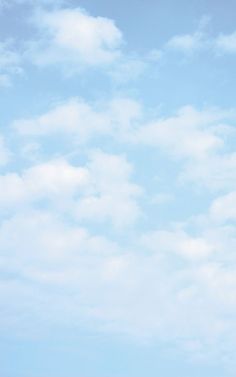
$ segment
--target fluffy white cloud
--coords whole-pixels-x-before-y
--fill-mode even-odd
[[[122,41],[122,34],[113,21],[109,19],[101,17],[92,17],[83,10],[79,8],[68,9],[70,8],[51,11],[42,11],[35,16],[34,20],[34,24],[41,32],[42,37],[32,48],[31,53],[35,61],[39,64],[55,64],[56,62],[67,63],[74,66],[87,65],[97,65],[111,63],[120,55],[119,48]]]
[[[163,117],[156,115],[156,108],[144,113],[140,103],[130,98],[117,97],[109,100],[90,103],[80,98],[72,98],[57,104],[41,114],[33,116],[29,106],[29,118],[16,120],[4,133],[8,136],[7,145],[13,145],[16,154],[11,166],[0,175],[0,332],[17,335],[19,331],[48,331],[47,327],[59,326],[60,330],[71,327],[75,333],[79,329],[122,334],[180,345],[201,357],[212,351],[215,359],[224,358],[225,352],[234,353],[236,341],[236,254],[236,154],[233,150],[235,112],[212,108],[199,110],[193,106],[185,106]],[[142,60],[133,55],[129,58],[119,56],[123,36],[112,20],[91,16],[80,9],[55,9],[56,0],[41,0],[45,4],[53,4],[37,14],[33,21],[38,40],[31,45],[30,54],[38,64],[51,64],[64,63],[70,65],[72,71],[88,66],[105,65],[108,73],[118,81],[136,77],[145,67],[146,62],[160,60],[161,52],[153,50]],[[179,35],[171,39],[162,51],[174,49],[186,52],[197,51],[206,47],[233,51],[233,37],[226,44],[226,35],[209,39],[200,26],[193,34]],[[10,45],[0,45],[0,82],[7,84],[11,74],[21,61]],[[192,208],[194,213],[202,194],[196,195],[189,181],[204,188],[203,204],[212,201],[205,213],[183,220],[183,213],[191,212],[190,200],[196,200]],[[5,165],[9,158],[9,152],[5,145],[5,139],[0,138],[0,164]],[[164,172],[171,164],[178,177],[186,185],[183,190],[172,178],[172,172]],[[169,184],[161,180],[155,180],[158,168],[163,170]],[[224,191],[213,201],[206,188]],[[11,0],[17,2],[35,6],[33,0]],[[86,146],[100,145],[110,153]],[[172,215],[175,220],[178,212],[181,222],[173,223]],[[29,76],[34,77],[36,71],[30,68]],[[166,213],[164,205],[170,203]]]
[[[30,327],[27,321],[29,315],[31,324],[44,322],[44,326],[67,325],[76,322],[100,331],[124,334],[132,336],[167,340],[187,348],[191,341],[196,341],[199,346],[198,351],[202,357],[209,347],[220,357],[222,336],[224,340],[224,347],[236,338],[233,332],[228,329],[235,329],[235,291],[236,287],[235,268],[224,263],[225,248],[215,237],[214,239],[220,253],[220,262],[215,260],[212,239],[205,234],[192,237],[185,231],[170,231],[147,233],[137,239],[124,249],[105,238],[91,235],[86,230],[68,222],[54,214],[40,211],[31,211],[16,216],[3,222],[0,228],[0,242],[1,254],[0,265],[6,273],[18,280],[17,286],[9,279],[0,286],[1,303],[11,312],[15,312],[16,317],[7,316],[1,323],[7,324],[8,329],[17,330],[17,323],[21,322],[21,326]]]
[[[213,246],[202,237],[191,237],[185,232],[181,230],[168,231],[164,230],[161,230],[148,233],[143,237],[142,242],[150,249],[156,252],[167,253],[174,253],[183,258],[189,260],[195,261],[199,259],[204,259],[208,257],[214,250]]]
[[[115,227],[122,228],[129,226],[135,222],[141,213],[140,209],[137,203],[137,197],[141,194],[141,190],[139,186],[130,182],[130,177],[132,170],[131,166],[124,157],[120,156],[106,154],[100,151],[97,151],[92,154],[90,163],[88,164],[88,168],[91,178],[91,193],[80,200],[76,206],[76,215],[79,220],[89,220],[95,222],[102,222],[105,220],[111,221]]]
[[[3,210],[8,212],[17,207],[33,206],[43,200],[46,200],[46,204],[60,211],[66,211],[73,217],[80,221],[85,220],[100,223],[107,221],[116,227],[121,228],[131,225],[137,220],[141,213],[137,200],[141,192],[140,187],[129,180],[132,172],[132,167],[123,156],[106,154],[98,150],[92,153],[88,164],[84,166],[76,166],[72,165],[63,158],[36,165],[23,171],[22,174],[14,173],[10,173],[0,176],[0,206]]]
[[[144,125],[138,129],[135,135],[136,142],[159,147],[170,154],[175,157],[201,159],[213,151],[218,149],[223,146],[223,141],[220,135],[221,127],[219,127],[226,115],[224,112],[207,110],[199,111],[191,106],[185,106],[179,110],[175,116],[164,119],[158,119]]]
[[[127,98],[116,98],[108,102],[106,106],[95,104],[91,105],[82,100],[77,98],[73,98],[68,100],[61,104],[57,105],[46,113],[34,118],[26,119],[20,119],[13,122],[12,126],[20,135],[40,136],[54,134],[70,134],[76,137],[76,142],[84,142],[97,135],[102,135],[106,134],[115,135],[121,137],[126,137],[132,122],[140,116],[141,112],[140,105],[134,100]]]
[[[210,211],[210,217],[212,221],[223,222],[223,223],[227,221],[235,221],[236,219],[236,191],[234,191],[229,193],[214,200],[211,206]]]
[[[97,132],[103,133],[109,131],[109,119],[107,119],[105,114],[97,112],[91,108],[88,104],[81,100],[77,99],[72,99],[62,104],[58,105],[48,112],[40,116],[33,119],[26,119],[18,120],[13,123],[13,126],[19,133],[29,135],[48,135],[58,133],[78,134],[78,140],[84,141],[90,136]]]
[[[183,161],[180,177],[183,182],[194,181],[209,188],[220,189],[227,187],[232,188],[235,184],[235,154],[227,149],[227,139],[235,136],[234,128],[231,124],[235,119],[234,111],[214,108],[199,110],[191,106],[182,107],[173,116],[154,118],[150,120],[145,120],[142,105],[138,102],[130,98],[115,98],[105,104],[101,103],[90,104],[78,98],[74,98],[57,105],[47,112],[34,118],[15,120],[12,126],[19,134],[32,137],[64,134],[73,137],[74,142],[84,143],[97,136],[108,136],[113,139],[128,143],[156,148],[169,156],[174,160],[178,159]]]
[[[213,151],[218,149],[223,146],[224,142],[222,135],[227,132],[227,127],[222,127],[222,122],[232,115],[229,113],[215,109],[205,110],[200,111],[190,106],[186,106],[178,110],[175,116],[164,119],[155,119],[146,123],[142,119],[143,115],[141,106],[138,102],[128,98],[115,98],[104,106],[95,104],[91,105],[80,99],[74,98],[56,106],[46,113],[40,116],[29,119],[20,119],[13,122],[13,128],[17,130],[20,134],[36,136],[64,133],[76,135],[78,141],[84,141],[98,134],[105,134],[131,142],[144,144],[159,147],[171,154],[175,156],[201,159]]]
[[[64,196],[64,201],[67,196],[71,196],[80,189],[82,189],[88,182],[88,172],[83,168],[72,166],[62,159],[61,159],[37,165],[26,170],[20,175],[16,173],[10,173],[0,176],[0,206],[3,208],[8,208],[14,206],[36,201],[46,198],[50,198],[52,200],[61,200]]]
[[[101,235],[94,235],[84,228],[85,222],[106,222],[125,229],[141,215],[137,200],[141,192],[140,188],[131,181],[132,167],[124,156],[107,154],[98,150],[90,152],[89,161],[82,166],[75,166],[62,159],[53,160],[24,170],[22,174],[10,173],[0,177],[0,190],[1,206],[13,206],[14,211],[19,203],[24,205],[18,214],[0,221],[0,267],[7,278],[0,286],[1,303],[16,317],[4,317],[0,323],[16,332],[19,321],[27,328],[27,322],[32,325],[43,322],[50,326],[57,324],[61,326],[83,321],[83,325],[101,331],[168,340],[189,349],[189,344],[196,341],[201,357],[214,339],[216,355],[222,337],[228,342],[234,341],[234,334],[229,334],[228,329],[236,328],[235,318],[236,309],[234,297],[236,284],[234,264],[235,228],[225,226],[224,221],[235,218],[235,213],[230,210],[236,197],[232,194],[214,201],[207,215],[207,227],[196,225],[191,234],[185,229],[178,228],[147,231],[140,235],[136,233],[122,243],[122,247]],[[44,206],[44,211],[34,204],[45,199],[53,202],[53,207]],[[198,118],[194,125],[202,122]],[[208,122],[204,115],[201,120]],[[25,315],[25,311],[30,317],[30,321]]]
[[[200,187],[206,187],[212,191],[219,190],[234,190],[236,187],[236,154],[232,152],[233,153],[216,153],[201,160],[196,160],[192,163],[188,163],[181,174],[181,178],[185,182],[194,182]]]

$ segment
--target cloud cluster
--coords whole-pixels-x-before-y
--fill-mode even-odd
[[[216,189],[228,188],[235,185],[235,153],[227,147],[229,139],[234,139],[235,135],[233,124],[235,117],[235,111],[212,108],[200,110],[188,105],[180,108],[173,116],[151,118],[145,119],[143,111],[143,104],[131,98],[118,98],[110,100],[105,104],[91,104],[79,98],[70,99],[56,106],[47,112],[34,118],[18,119],[13,122],[12,127],[21,135],[29,137],[36,137],[62,135],[66,135],[78,143],[89,143],[93,138],[107,136],[114,140],[118,140],[132,145],[150,147],[159,151],[173,160],[181,163],[182,169],[179,175],[180,179],[186,181],[194,181],[209,188]]]
[[[20,173],[8,173],[0,177],[0,202],[5,218],[1,223],[0,234],[0,247],[5,251],[1,257],[1,265],[7,272],[7,276],[15,276],[20,283],[16,286],[4,283],[9,296],[17,294],[22,300],[13,303],[19,321],[24,321],[25,304],[30,303],[31,322],[45,320],[49,327],[55,325],[55,314],[63,307],[63,315],[57,315],[56,324],[60,326],[82,321],[88,326],[111,333],[120,333],[147,339],[167,340],[202,357],[210,350],[218,358],[223,349],[229,352],[231,343],[236,341],[232,331],[236,324],[234,318],[236,310],[234,294],[236,288],[234,248],[236,244],[235,227],[234,153],[227,148],[227,135],[234,135],[231,123],[234,118],[234,112],[215,109],[198,110],[191,106],[180,108],[174,116],[145,120],[141,104],[128,98],[116,98],[101,107],[78,99],[69,100],[34,118],[16,120],[12,126],[21,137],[40,138],[60,134],[82,138],[87,146],[94,134],[114,138],[134,147],[152,148],[169,157],[172,162],[180,165],[180,176],[193,180],[199,184],[231,191],[213,199],[206,212],[186,220],[183,224],[171,223],[164,228],[138,230],[134,226],[142,213],[138,199],[145,189],[131,181],[132,166],[124,156],[105,153],[100,150],[89,151],[89,160],[82,165],[71,163],[65,158],[57,158],[25,169]],[[126,239],[124,243],[119,237],[115,242],[113,238],[114,234],[124,234]],[[37,296],[33,294],[32,287],[36,281],[39,286]],[[59,297],[54,291],[63,286],[64,294]],[[20,208],[20,214],[13,215],[14,208]],[[133,224],[129,237],[126,230]],[[14,325],[8,317],[8,327]],[[224,345],[218,347],[223,338]]]
[[[230,230],[224,227],[215,228],[210,225],[199,230],[196,237],[184,230],[175,229],[142,233],[125,249],[103,236],[94,236],[82,227],[72,224],[55,214],[37,210],[20,214],[2,222],[0,230],[1,261],[1,266],[9,276],[14,276],[13,282],[8,278],[0,284],[7,294],[7,302],[2,295],[2,304],[9,309],[13,306],[16,318],[7,317],[7,325],[16,331],[19,324],[27,331],[33,331],[34,321],[41,323],[42,319],[48,326],[64,325],[69,326],[75,322],[107,332],[123,334],[148,339],[170,341],[202,358],[210,353],[219,358],[221,353],[229,351],[231,342],[235,341],[234,333],[235,325],[235,292],[236,284],[234,264],[235,228]],[[188,345],[192,342],[197,344],[194,349]],[[33,287],[37,283],[37,295]],[[227,261],[225,253],[232,258]],[[18,300],[13,299],[17,293]],[[27,326],[28,315],[30,320]]]
[[[236,236],[236,154],[234,150],[235,128],[235,110],[202,107],[187,104],[164,116],[158,115],[133,98],[120,93],[106,100],[93,102],[81,97],[68,97],[33,116],[31,108],[24,110],[25,117],[14,119],[0,140],[0,164],[5,168],[0,176],[0,270],[2,278],[0,284],[1,317],[0,332],[10,328],[14,334],[23,329],[31,333],[38,325],[83,327],[101,331],[166,342],[170,341],[198,356],[207,358],[210,351],[218,358],[226,353],[234,358],[236,319],[236,267],[235,258]],[[235,33],[209,38],[202,24],[193,34],[177,35],[170,39],[161,52],[153,50],[142,59],[122,56],[123,34],[111,19],[90,15],[80,8],[45,7],[35,11],[30,23],[34,30],[31,43],[26,43],[24,58],[38,65],[40,70],[55,64],[68,66],[73,73],[85,68],[108,68],[108,74],[119,83],[131,77],[136,78],[144,68],[146,61],[154,63],[170,50],[188,52],[201,51],[209,48],[213,51],[234,53],[235,49]],[[0,83],[9,84],[10,75],[18,70],[21,61],[10,42],[0,44]],[[188,203],[199,199],[195,193],[196,188],[204,193],[205,210],[183,219],[185,197],[178,204],[178,192],[182,189]],[[164,190],[159,181],[154,180],[157,173],[155,163],[163,164],[176,170],[177,180],[168,174],[168,190]],[[14,163],[9,167],[8,140],[16,153]],[[167,203],[173,205],[166,221],[161,219]],[[172,220],[176,204],[181,219]],[[26,156],[35,151],[39,153],[30,159]],[[138,175],[143,163],[146,168]],[[151,159],[154,166],[148,166]]]

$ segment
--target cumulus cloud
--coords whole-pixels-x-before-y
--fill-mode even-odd
[[[28,330],[30,333],[58,325],[60,330],[70,327],[75,331],[81,326],[84,331],[103,332],[173,344],[203,358],[211,351],[217,360],[227,352],[235,356],[236,332],[236,306],[235,302],[236,280],[235,256],[236,240],[236,156],[233,147],[235,112],[216,108],[201,108],[191,105],[183,106],[164,116],[158,115],[156,109],[146,109],[138,100],[118,95],[107,100],[90,101],[76,97],[66,99],[53,105],[36,115],[32,115],[31,102],[24,99],[30,108],[22,110],[26,117],[14,121],[4,132],[8,139],[0,138],[0,163],[3,167],[0,177],[0,309],[1,315],[0,332],[8,331],[7,336]],[[156,63],[165,51],[176,50],[188,53],[208,48],[234,52],[234,35],[222,35],[210,38],[201,25],[193,33],[174,36],[162,50],[151,50],[142,61],[136,55],[121,56],[122,34],[113,21],[107,18],[93,17],[80,8],[55,8],[57,1],[43,0],[45,8],[35,13],[32,41],[24,57],[33,59],[39,65],[65,64],[73,72],[85,67],[105,66],[109,75],[118,82],[137,77],[144,69],[147,61]],[[20,66],[20,60],[11,41],[0,45],[0,80],[7,85],[11,75]],[[169,182],[154,180],[159,168],[164,170],[171,166],[178,176],[175,182],[171,172],[163,172]],[[5,166],[11,156],[5,144],[14,146],[16,156],[11,165]],[[199,204],[208,208],[197,215],[191,216],[191,210]],[[12,0],[18,3],[26,3],[35,9],[32,0]],[[197,185],[204,190],[203,204],[201,193],[193,191]],[[32,78],[36,71],[31,66],[30,73]],[[190,213],[191,218],[183,218],[186,212]]]
[[[12,126],[19,134],[31,136],[43,136],[59,134],[67,134],[76,137],[76,142],[84,142],[98,135],[118,135],[126,137],[127,132],[131,126],[132,121],[140,117],[141,111],[139,103],[129,98],[115,98],[104,105],[102,104],[90,104],[79,98],[75,98],[67,100],[63,103],[57,105],[47,112],[34,118],[24,119],[18,119],[13,122]]]
[[[192,237],[185,232],[181,230],[168,231],[164,230],[160,230],[155,232],[151,232],[147,234],[143,237],[142,242],[150,249],[157,252],[168,253],[168,252],[177,254],[178,256],[188,260],[192,260],[195,261],[199,259],[206,259],[214,251],[214,247],[202,237]]]
[[[190,106],[185,106],[179,110],[176,116],[165,118],[167,119],[154,120],[140,127],[136,134],[136,139],[138,142],[159,147],[171,154],[178,157],[185,157],[197,159],[198,158],[203,158],[204,156],[212,151],[221,147],[223,142],[217,134],[217,124],[225,115],[217,111],[199,111]]]
[[[81,100],[77,99],[72,99],[62,104],[58,105],[41,116],[31,119],[21,119],[14,122],[13,127],[20,133],[24,135],[48,135],[58,133],[78,134],[78,138],[85,141],[88,137],[96,132],[107,132],[109,124],[104,114],[94,111],[88,104]]]
[[[227,140],[235,136],[233,124],[235,117],[235,111],[215,108],[198,109],[192,106],[184,106],[177,110],[175,114],[164,117],[145,117],[142,104],[131,98],[116,97],[106,103],[90,103],[78,98],[69,99],[53,107],[47,112],[41,115],[29,118],[15,120],[12,124],[12,128],[17,131],[20,136],[26,136],[35,138],[48,136],[65,135],[76,143],[88,143],[96,137],[106,137],[133,145],[141,145],[147,148],[157,149],[174,160],[180,160],[183,164],[179,174],[181,182],[194,181],[209,188],[218,189],[235,185],[235,154],[227,149]]]
[[[93,152],[87,165],[83,166],[76,166],[72,165],[62,158],[39,164],[25,170],[21,174],[17,173],[10,173],[0,176],[0,207],[6,212],[11,211],[18,207],[30,206],[39,203],[43,200],[51,206],[62,212],[66,211],[80,221],[84,220],[101,223],[108,221],[116,227],[121,228],[133,224],[142,213],[137,202],[138,197],[141,193],[140,187],[129,180],[132,172],[132,167],[123,156],[107,154],[99,151]]]
[[[236,154],[233,152],[230,153],[226,152],[224,153],[217,153],[207,157],[201,160],[197,160],[192,163],[187,163],[184,169],[180,175],[182,181],[189,182],[194,182],[200,187],[208,188],[212,191],[225,190],[231,190],[235,189],[236,185],[236,176],[235,172],[236,162]]]
[[[201,159],[212,151],[219,149],[223,146],[224,141],[221,135],[227,132],[227,127],[222,127],[221,122],[231,116],[231,112],[226,112],[215,109],[198,110],[191,106],[186,106],[178,110],[176,115],[171,117],[155,119],[147,122],[143,119],[142,106],[139,102],[129,98],[115,98],[104,105],[89,104],[79,98],[74,98],[56,106],[44,114],[28,119],[20,119],[13,122],[12,127],[22,135],[39,136],[62,133],[76,135],[79,141],[85,141],[97,134],[104,135],[109,135],[133,143],[139,143],[155,147],[159,147],[173,155],[179,157],[197,158]]]
[[[111,63],[119,57],[120,53],[120,46],[122,42],[122,34],[115,24],[113,20],[102,17],[95,17],[91,16],[82,9],[78,8],[69,9],[69,8],[57,9],[59,10],[42,11],[35,16],[34,20],[34,24],[40,31],[41,39],[34,43],[30,52],[35,62],[40,65],[60,63],[67,63],[77,69],[82,65],[94,66],[98,65]]]
[[[136,184],[130,182],[130,176],[132,172],[132,167],[123,156],[109,155],[100,151],[95,151],[92,155],[88,167],[91,177],[91,187],[93,187],[91,194],[86,196],[80,200],[76,206],[76,215],[79,220],[89,220],[96,223],[102,222],[105,220],[111,221],[115,227],[122,228],[129,226],[137,220],[141,214],[141,211],[137,202],[137,199],[142,192],[140,187]]]
[[[225,247],[219,242],[219,232],[216,231],[214,238],[210,231],[192,236],[185,231],[174,230],[145,233],[127,245],[125,250],[115,243],[106,238],[93,235],[86,230],[54,214],[43,211],[30,211],[5,220],[0,227],[0,248],[5,251],[1,254],[1,265],[9,274],[13,274],[24,282],[16,286],[8,280],[4,286],[8,296],[7,302],[1,292],[2,302],[8,308],[14,305],[15,318],[8,317],[4,322],[13,330],[19,321],[26,326],[25,307],[31,316],[31,326],[42,321],[48,326],[63,325],[67,326],[75,321],[104,332],[124,334],[135,337],[167,340],[180,346],[188,348],[189,342],[196,341],[199,346],[198,350],[203,358],[209,349],[219,357],[221,352],[221,340],[224,336],[224,347],[230,347],[230,342],[234,340],[234,332],[227,330],[235,328],[235,291],[236,285],[235,268],[224,263]],[[219,261],[215,256],[216,249],[220,253]],[[17,294],[18,300],[8,300]],[[35,286],[37,281],[37,291],[30,288]],[[59,287],[60,295],[56,294]]]
[[[215,108],[197,109],[192,106],[184,106],[177,111],[175,115],[171,116],[155,118],[147,121],[139,120],[133,123],[126,134],[126,140],[135,144],[158,149],[165,155],[169,156],[173,161],[183,161],[179,168],[179,182],[185,183],[190,182],[194,182],[200,187],[206,187],[211,190],[234,189],[236,180],[235,169],[235,153],[229,146],[229,140],[235,140],[235,134],[234,126],[235,118],[235,112],[231,110],[223,110]]]
[[[124,156],[104,153],[100,150],[90,151],[88,160],[80,167],[61,158],[45,162],[23,170],[21,174],[9,172],[0,177],[0,189],[1,207],[15,210],[18,205],[22,205],[20,213],[3,216],[0,226],[0,268],[5,270],[5,276],[14,276],[14,281],[8,278],[0,286],[1,303],[17,316],[4,318],[3,323],[16,332],[18,320],[27,328],[26,306],[32,327],[42,321],[51,327],[57,324],[61,326],[76,322],[104,332],[124,334],[135,337],[167,340],[191,351],[190,342],[197,342],[199,353],[203,356],[214,340],[214,352],[219,356],[220,339],[224,338],[226,344],[234,341],[234,335],[227,330],[236,328],[234,294],[236,287],[234,264],[228,263],[235,259],[234,251],[236,243],[234,227],[228,228],[225,223],[236,215],[228,210],[233,204],[234,196],[215,199],[206,215],[208,219],[207,228],[187,221],[185,226],[150,230],[136,232],[119,244],[103,235],[93,226],[89,232],[84,226],[99,223],[112,224],[114,228],[126,229],[138,219],[141,213],[138,200],[142,190],[131,180],[133,168]],[[200,128],[218,120],[218,115],[196,113],[191,110],[180,119],[175,119],[158,126],[167,129],[167,136],[178,127]],[[194,150],[193,156],[185,152],[184,157],[198,159]],[[218,223],[210,220],[211,216],[215,219],[219,218]],[[136,114],[135,106],[129,116]],[[125,114],[117,112],[121,118]],[[35,282],[38,288],[35,294]],[[60,295],[56,293],[59,287]]]
[[[24,205],[27,203],[36,202],[42,199],[60,200],[72,195],[77,191],[83,188],[87,184],[88,176],[86,169],[72,166],[62,159],[61,159],[37,165],[22,172],[22,174],[14,173],[10,173],[0,176],[0,205],[2,209],[6,209],[13,208]]]

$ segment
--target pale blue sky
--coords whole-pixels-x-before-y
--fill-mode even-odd
[[[236,115],[235,96],[236,26],[235,3],[209,0],[152,1],[64,0],[0,0],[0,330],[0,377],[235,377],[236,321],[236,133],[235,129]]]

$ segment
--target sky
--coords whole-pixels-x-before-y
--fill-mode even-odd
[[[95,0],[0,0],[0,377],[232,377],[236,375],[236,109],[235,103],[236,15],[235,1],[203,0],[132,0],[128,1]]]

